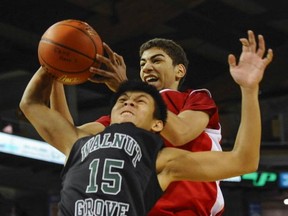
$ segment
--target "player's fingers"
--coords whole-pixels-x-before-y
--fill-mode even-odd
[[[244,52],[248,52],[250,49],[249,41],[245,38],[240,38],[240,42],[242,43],[242,51]]]
[[[109,45],[104,42],[103,41],[103,46],[106,52],[110,59],[112,57],[114,52],[113,51],[109,46]]]
[[[109,77],[105,77],[97,74],[94,74],[94,75],[88,78],[88,80],[94,83],[105,83],[109,81],[110,79]]]
[[[273,59],[273,55],[274,57],[273,50],[272,49],[268,49],[268,51],[265,59],[264,60],[267,66]]]
[[[256,42],[255,36],[253,32],[254,31],[248,30],[248,37],[249,47],[251,51],[256,52],[257,45]]]
[[[100,62],[104,64],[108,67],[111,67],[113,63],[111,62],[110,58],[108,58],[102,55],[96,54],[96,59]]]
[[[265,41],[263,36],[262,35],[258,35],[258,44],[257,55],[261,57],[261,58],[263,57],[265,53],[265,48],[266,50],[265,45]]]
[[[116,53],[105,43],[103,43],[103,46],[108,56],[110,61],[111,61],[111,62],[110,66],[112,64],[114,65],[119,64],[118,61],[117,56],[115,55]]]
[[[89,71],[95,76],[96,74],[96,76],[100,76],[102,78],[110,78],[112,75],[112,73],[108,71],[100,69],[100,68],[91,67]]]
[[[125,62],[123,57],[120,55],[114,52],[114,54],[116,58],[119,65],[124,65],[125,67]]]
[[[233,54],[229,54],[228,57],[228,63],[230,68],[234,68],[236,65],[236,58]]]
[[[99,76],[95,75],[87,79],[90,81],[94,83],[105,83],[107,79],[108,78],[106,78]]]

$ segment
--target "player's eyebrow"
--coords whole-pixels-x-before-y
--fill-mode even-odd
[[[134,93],[139,94],[135,96],[135,99],[144,98],[145,98],[149,100],[149,95],[148,97],[149,94],[143,92],[131,91],[133,92],[129,92],[133,94]],[[129,97],[127,98],[132,97],[126,92],[125,92],[119,96],[119,98],[122,97]]]
[[[145,61],[150,58],[151,59],[155,58],[159,56],[162,57],[166,57],[162,54],[161,53],[153,55],[146,59],[142,57],[141,57],[140,61]]]

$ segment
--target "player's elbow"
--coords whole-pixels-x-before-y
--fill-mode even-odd
[[[33,108],[33,102],[30,100],[24,97],[23,96],[19,104],[19,107],[21,111],[26,117],[31,116],[29,115],[34,113],[32,112],[35,112],[34,106]],[[34,109],[34,111],[32,110]]]
[[[181,132],[183,133],[178,133],[171,136],[172,135],[168,136],[170,137],[164,136],[172,145],[178,147],[176,146],[181,146],[186,144],[194,138],[190,137],[188,136],[190,136],[189,132]]]
[[[259,160],[256,160],[256,161],[252,163],[248,166],[247,171],[248,173],[257,171],[259,166]]]
[[[30,109],[29,103],[30,105],[29,101],[24,98],[22,98],[19,104],[19,107],[21,111],[25,114],[25,113],[29,112],[29,107]]]
[[[254,172],[258,170],[259,164],[259,158],[255,157],[257,158],[254,158],[250,160],[246,158],[244,162],[243,160],[241,164],[242,165],[238,166],[242,168],[238,170],[241,170],[241,173],[238,173],[241,175]]]
[[[162,175],[165,176],[166,181],[170,182],[170,183],[175,181],[182,180],[180,172],[179,167],[175,162],[174,160],[172,160],[168,161],[165,165],[165,167],[161,172]]]

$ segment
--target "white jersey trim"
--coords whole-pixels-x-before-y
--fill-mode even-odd
[[[211,97],[209,98],[212,98],[212,95],[208,89],[202,88],[204,89],[200,89],[192,90],[192,93],[191,91],[190,95],[196,92],[206,91],[205,92],[207,93],[209,93],[207,94]]]

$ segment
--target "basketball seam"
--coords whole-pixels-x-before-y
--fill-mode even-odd
[[[63,25],[72,27],[76,29],[77,29],[82,32],[89,37],[92,42],[93,42],[94,48],[96,51],[96,53],[98,53],[97,50],[98,52],[97,46],[96,46],[94,41],[90,34],[87,33],[87,31],[85,31],[80,28],[76,27],[72,25],[70,25],[66,23],[60,23],[57,25]],[[100,38],[98,34],[97,33],[96,31],[95,34],[96,36]],[[94,29],[92,28],[91,28],[92,30]]]
[[[46,38],[42,38],[41,41],[45,43],[45,42],[49,44],[54,44],[60,46],[58,47],[62,47],[70,50],[83,56],[87,57],[87,58],[92,60],[95,61],[95,58],[91,58],[90,56],[83,54],[85,53],[80,52],[77,50],[61,44],[53,41],[53,40],[48,39]]]
[[[59,68],[54,67],[46,61],[45,60],[40,54],[39,56],[44,63],[51,68],[53,68],[53,69],[63,73],[66,74],[72,75],[71,74],[71,73],[76,74],[80,74],[87,71],[89,67],[90,68],[94,63],[94,61],[92,64],[85,68],[80,71],[74,71],[76,72],[72,71],[74,72],[70,71],[66,71],[62,70]]]

